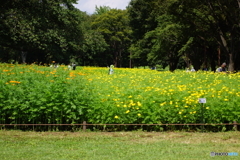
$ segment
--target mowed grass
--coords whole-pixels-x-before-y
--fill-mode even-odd
[[[19,160],[24,159],[45,160],[49,159],[54,160],[69,160],[73,159],[80,160],[116,160],[120,159],[127,160],[145,160],[174,159],[197,159],[201,160],[216,159],[239,159],[240,155],[237,156],[219,156],[211,157],[209,152],[236,152],[240,154],[240,132],[226,132],[210,133],[188,132],[142,132],[138,131],[134,132],[34,132],[12,131],[2,131],[0,133],[0,150],[1,160]]]

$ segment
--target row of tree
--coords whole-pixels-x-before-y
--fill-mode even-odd
[[[0,62],[13,61],[24,63],[40,62],[47,63],[54,61],[67,64],[74,61],[81,65],[107,66],[113,64],[117,67],[150,66],[161,65],[164,69],[167,65],[171,71],[180,68],[190,67],[192,65],[198,70],[204,67],[213,70],[223,62],[227,63],[230,71],[238,70],[240,67],[240,0],[204,0],[200,1],[196,0],[184,0],[180,1],[176,0],[131,0],[126,10],[113,9],[109,7],[105,6],[96,7],[95,14],[89,15],[75,8],[73,5],[77,0],[13,0],[0,3]]]
[[[207,68],[211,67],[212,71],[223,62],[227,62],[229,65],[229,70],[232,71],[239,69],[240,59],[239,55],[240,29],[240,0],[210,0],[204,0],[200,1],[196,0],[191,1],[187,0],[177,1],[179,0],[151,0],[147,1],[141,0],[134,0],[129,3],[130,25],[133,30],[133,43],[131,46],[130,50],[135,56],[139,58],[141,64],[146,58],[148,62],[153,64],[158,63],[168,65],[173,72],[183,61],[188,67],[192,64],[197,70],[202,67]]]

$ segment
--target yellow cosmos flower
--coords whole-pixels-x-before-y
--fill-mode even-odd
[[[140,113],[136,115],[138,115],[140,118],[141,114]]]
[[[139,102],[137,102],[137,104],[139,107],[143,105]]]
[[[164,102],[159,105],[162,106],[163,106],[167,103],[165,102]]]
[[[128,110],[124,113],[129,113],[131,111]]]
[[[206,107],[206,109],[209,109],[209,107]]]
[[[18,84],[22,82],[16,81],[9,81],[9,83],[18,83]]]
[[[182,112],[179,112],[179,114],[182,114]]]
[[[117,119],[120,117],[116,116],[113,118]]]

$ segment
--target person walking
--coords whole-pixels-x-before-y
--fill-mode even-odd
[[[114,65],[110,65],[109,69],[109,73],[110,75],[113,74],[114,70],[113,71]]]

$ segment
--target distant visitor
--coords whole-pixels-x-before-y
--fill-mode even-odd
[[[109,69],[109,73],[110,75],[114,73],[114,69],[113,71],[114,65],[110,65]]]
[[[226,67],[226,63],[223,63],[220,67],[216,69],[216,72],[226,72],[227,71]]]

